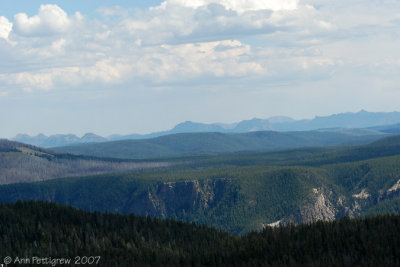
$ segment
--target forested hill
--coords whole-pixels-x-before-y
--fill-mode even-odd
[[[0,242],[1,246],[0,259],[9,260],[14,267],[17,258],[30,260],[33,266],[35,259],[39,258],[72,260],[70,265],[86,262],[96,262],[101,266],[275,266],[398,266],[400,262],[400,216],[390,215],[353,219],[344,218],[334,222],[319,222],[311,224],[290,225],[274,228],[266,227],[262,232],[254,232],[242,237],[238,237],[212,228],[168,220],[153,219],[131,215],[118,215],[83,212],[72,208],[54,204],[39,202],[18,203],[14,204],[0,205]]]
[[[11,141],[0,139],[0,184],[8,184],[12,183],[40,181],[57,178],[71,176],[76,176],[100,174],[120,172],[132,172],[145,169],[149,169],[170,166],[172,163],[165,161],[131,161],[99,158],[73,155],[65,153],[57,153],[34,146]]]
[[[392,136],[391,136],[379,139],[371,144],[371,146],[400,146],[400,135],[394,135]]]
[[[243,151],[267,151],[294,148],[316,146],[356,145],[369,143],[386,136],[387,134],[366,130],[325,130],[323,131],[285,132],[264,131],[236,134],[210,133],[190,133],[174,134],[150,139],[138,140],[128,140],[62,147],[52,148],[56,151],[65,152],[82,155],[129,159],[137,159],[161,157],[193,155],[210,155]]]
[[[0,185],[0,202],[7,203],[22,200],[40,200],[60,203],[91,211],[111,212],[127,214],[148,215],[152,217],[171,218],[205,224],[234,233],[244,234],[256,229],[261,229],[266,225],[279,221],[285,223],[292,222],[299,223],[320,220],[332,220],[347,216],[353,216],[391,212],[400,213],[400,147],[395,141],[398,137],[392,137],[393,141],[383,140],[381,145],[377,143],[355,147],[325,148],[314,148],[259,154],[249,154],[245,153],[213,157],[201,157],[188,159],[187,164],[132,173],[117,173],[93,176],[75,177],[32,183]]]

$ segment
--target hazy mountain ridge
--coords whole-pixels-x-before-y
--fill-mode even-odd
[[[28,135],[24,134],[19,134],[11,140],[16,141],[23,143],[41,147],[53,147],[62,146],[66,144],[74,144],[91,143],[95,143],[108,141],[108,138],[102,137],[92,133],[87,133],[81,137],[79,137],[73,134],[60,134],[48,136],[41,134],[32,137]]]
[[[202,155],[213,155],[244,151],[268,151],[304,147],[347,145],[356,145],[369,143],[388,135],[390,135],[370,130],[336,130],[312,131],[286,132],[265,131],[242,133],[220,133],[216,132],[194,133],[183,133],[167,135],[154,138],[139,140],[124,140],[91,144],[87,144],[52,148],[53,150],[61,152],[71,153],[79,155],[95,156],[126,159],[138,159],[164,157],[172,157]]]
[[[400,122],[400,112],[368,112],[363,110],[356,113],[345,113],[335,114],[328,116],[316,117],[313,119],[295,120],[289,117],[279,116],[263,119],[254,118],[250,120],[244,120],[240,122],[231,124],[215,123],[210,124],[187,121],[176,125],[173,129],[166,131],[156,132],[148,134],[134,134],[124,135],[114,134],[107,137],[103,137],[90,133],[86,134],[81,138],[73,134],[63,135],[63,134],[48,136],[42,134],[32,137],[24,134],[20,134],[13,138],[12,140],[44,147],[51,147],[71,145],[76,144],[135,139],[145,139],[178,133],[203,132],[238,133],[243,133],[255,131],[264,131],[268,130],[275,131],[306,131],[329,128],[364,128],[375,127],[376,131],[390,132],[384,125],[391,125],[390,133],[396,134],[400,132]]]

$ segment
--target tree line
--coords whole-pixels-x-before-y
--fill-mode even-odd
[[[381,215],[373,217],[350,219],[346,217],[336,221],[295,225],[291,224],[274,228],[268,227],[261,231],[253,232],[241,237],[208,227],[189,223],[131,215],[106,214],[97,212],[91,213],[52,203],[30,201],[0,205],[0,262],[8,255],[13,259],[33,256],[57,258],[67,258],[100,256],[99,264],[105,266],[316,266],[400,266],[400,215]]]

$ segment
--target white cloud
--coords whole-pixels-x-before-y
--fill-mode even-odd
[[[400,7],[400,2],[393,0],[369,0],[365,1],[357,0],[338,0],[334,1],[314,0],[303,0],[304,3],[313,6],[317,6],[320,13],[333,24],[344,30],[355,29],[362,27],[375,28],[379,26],[390,27],[394,25],[393,21],[400,19],[399,11]]]
[[[93,66],[84,68],[76,67],[63,67],[59,68],[43,69],[39,71],[31,72],[23,72],[5,75],[0,75],[0,80],[7,84],[16,86],[27,92],[30,92],[38,90],[44,90],[46,91],[52,89],[56,86],[61,87],[73,87],[87,83],[104,83],[104,84],[121,82],[124,75],[124,66],[109,59],[108,61],[99,61]]]
[[[67,15],[66,12],[56,5],[47,4],[49,5],[41,5],[38,14],[32,17],[28,17],[26,13],[19,13],[14,16],[14,23],[13,30],[18,34],[25,36],[35,36],[50,35],[65,32],[68,28],[70,24],[70,20]]]
[[[85,68],[80,68],[78,73],[80,78],[83,82],[97,82],[101,81],[103,83],[120,83],[124,82],[129,75],[131,71],[131,66],[126,60],[110,59],[106,59],[96,62],[95,65]]]
[[[30,72],[22,72],[4,75],[0,75],[0,80],[7,84],[17,86],[26,91],[49,90],[55,87],[76,86],[86,84],[119,84],[127,82],[144,81],[151,84],[174,83],[180,83],[203,77],[212,77],[216,78],[227,77],[241,77],[250,75],[261,75],[267,73],[263,66],[251,58],[247,59],[242,58],[252,54],[250,47],[238,41],[218,41],[205,43],[174,45],[164,45],[157,47],[138,48],[131,50],[132,54],[117,58],[104,58],[83,66],[45,68],[41,70]]]
[[[218,4],[223,6],[227,9],[235,11],[241,13],[248,11],[263,10],[271,10],[275,11],[282,10],[292,10],[297,8],[298,4],[298,0],[167,0],[162,3],[159,8],[168,8],[168,6],[176,5],[181,6],[193,8],[197,8],[211,4]]]
[[[145,54],[137,60],[133,69],[136,76],[145,77],[152,80],[153,83],[186,82],[191,79],[197,79],[201,77],[212,77],[216,78],[223,77],[240,77],[250,75],[257,75],[266,74],[266,71],[258,62],[251,59],[245,59],[246,55],[250,55],[251,51],[250,47],[238,41],[228,41],[220,41],[194,44],[170,45],[164,45],[159,48],[148,48]]]
[[[51,46],[52,46],[53,51],[56,51],[54,52],[61,54],[59,53],[63,53],[66,45],[66,40],[63,38],[60,39],[55,41],[54,41]]]
[[[154,45],[166,43],[172,44],[214,41],[220,40],[235,39],[263,34],[269,34],[280,31],[291,32],[306,26],[309,31],[329,31],[333,26],[318,17],[317,11],[311,7],[298,5],[296,1],[188,1],[175,0],[163,2],[160,6],[141,13],[137,16],[124,17],[113,33],[126,34],[143,45]]]
[[[2,38],[6,40],[8,40],[9,35],[12,29],[12,23],[8,21],[8,19],[3,16],[0,16],[0,38]]]
[[[4,81],[5,80],[12,84],[13,83],[17,85],[20,85],[24,91],[31,92],[33,87],[34,88],[38,88],[42,89],[47,90],[51,89],[53,85],[53,81],[52,80],[51,75],[44,73],[35,73],[24,72],[13,75],[9,75],[8,77],[2,77]]]
[[[317,62],[327,62],[331,59],[322,56],[309,58],[304,54],[294,56],[273,48],[271,54],[267,55],[264,47],[253,50],[251,46],[240,41],[241,37],[254,36],[288,31],[296,22],[305,23],[314,30],[328,27],[319,27],[320,19],[314,19],[317,13],[315,9],[298,6],[297,1],[199,1],[195,2],[179,1],[166,1],[161,7],[153,8],[131,15],[117,6],[115,12],[110,8],[100,10],[104,16],[122,15],[111,20],[98,21],[88,19],[79,13],[71,17],[56,5],[41,5],[38,14],[29,18],[23,13],[15,15],[13,41],[17,42],[14,58],[21,63],[20,70],[16,69],[6,75],[0,75],[0,80],[4,83],[28,91],[81,86],[90,87],[106,86],[112,84],[126,84],[143,83],[148,85],[179,84],[208,81],[215,79],[251,79],[257,77],[264,80],[285,79],[285,74],[298,77],[317,68],[319,75],[331,65]]]
[[[0,81],[28,91],[47,90],[62,87],[91,87],[121,85],[129,88],[141,83],[146,86],[209,82],[215,79],[225,80],[227,84],[233,84],[236,78],[266,84],[282,81],[298,83],[311,80],[330,79],[342,65],[364,65],[372,62],[372,56],[366,52],[373,45],[367,42],[362,46],[364,50],[352,52],[349,47],[357,50],[360,46],[351,40],[352,45],[338,43],[337,38],[347,38],[343,31],[375,21],[360,15],[354,17],[358,22],[348,23],[349,29],[338,20],[351,20],[351,15],[335,14],[331,6],[346,6],[344,1],[332,4],[326,2],[314,7],[311,2],[285,1],[257,1],[167,0],[157,7],[132,13],[119,7],[114,8],[104,8],[99,11],[105,16],[104,20],[93,20],[80,14],[69,15],[56,5],[44,5],[40,7],[38,14],[28,18],[26,14],[20,13],[15,16],[13,30],[0,28],[0,33],[16,43],[9,57],[19,66],[11,71],[0,69]],[[391,15],[381,27],[394,27],[392,21],[396,17]],[[385,58],[394,47],[381,49],[379,55]],[[5,18],[0,21],[0,25],[13,25]],[[375,41],[376,50],[382,46]],[[348,0],[354,4],[358,0]]]

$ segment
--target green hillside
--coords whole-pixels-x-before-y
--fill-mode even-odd
[[[286,150],[281,150],[269,152],[247,152],[233,153],[214,156],[204,157],[197,161],[200,166],[212,166],[224,165],[245,166],[258,165],[281,166],[318,166],[330,164],[352,162],[396,155],[400,155],[400,136],[393,136],[380,139],[370,144],[364,145],[339,146],[321,147],[305,147]]]
[[[29,265],[44,266],[37,261],[48,261],[48,265],[57,265],[57,260],[69,261],[68,266],[90,265],[109,266],[395,266],[399,265],[400,251],[400,216],[391,215],[354,219],[344,218],[338,221],[284,226],[277,228],[266,227],[262,232],[253,232],[243,237],[239,237],[210,228],[193,224],[128,215],[124,216],[110,214],[90,213],[55,204],[36,202],[19,203],[0,206],[0,242],[2,246],[0,252],[0,259],[12,266],[25,265],[20,261],[29,261]]]
[[[278,132],[268,131],[237,134],[209,133],[188,133],[168,135],[150,139],[117,141],[83,145],[52,148],[56,151],[66,152],[76,154],[103,157],[131,159],[136,159],[192,155],[211,155],[244,151],[269,151],[281,149],[316,146],[352,145],[367,144],[385,136],[384,134],[361,130],[354,133],[350,131],[342,132],[333,130],[329,131],[323,131],[293,132]]]
[[[392,146],[397,145],[395,146],[400,146],[400,135],[393,135],[395,136],[391,136],[379,139],[371,144],[371,146]]]
[[[234,233],[243,234],[253,230],[261,229],[270,223],[310,222],[321,220],[332,220],[345,216],[352,216],[400,211],[400,150],[394,137],[368,145],[341,147],[315,148],[305,148],[265,153],[238,153],[215,156],[191,157],[168,159],[175,164],[165,168],[138,170],[132,172],[65,178],[34,183],[11,184],[0,186],[0,202],[6,203],[21,200],[35,200],[50,201],[73,206],[84,210],[143,215],[162,218],[168,218],[208,225]]]
[[[13,184],[0,187],[0,202],[13,202],[21,199],[49,201],[70,205],[87,210],[107,211],[128,214],[133,212],[139,215],[149,215],[155,217],[164,217],[197,222],[223,228],[229,231],[239,233],[262,227],[262,223],[271,222],[293,211],[296,207],[296,203],[301,202],[305,196],[306,188],[312,186],[308,182],[304,185],[302,179],[307,174],[307,170],[288,168],[283,169],[246,167],[248,168],[230,168],[225,170],[187,171],[151,172],[60,179],[36,183]],[[300,175],[303,170],[304,174]]]
[[[36,183],[15,184],[0,186],[0,202],[14,202],[21,199],[50,201],[74,206],[85,210],[114,212],[126,214],[148,215],[152,217],[169,218],[209,225],[235,233],[243,234],[252,230],[261,229],[267,225],[275,222],[290,223],[312,222],[318,220],[332,220],[345,216],[353,216],[398,211],[400,195],[400,151],[395,143],[391,145],[385,143],[353,147],[323,148],[312,148],[256,154],[245,153],[210,157],[197,157],[187,158],[187,164],[167,168],[130,173],[57,179]]]
[[[95,157],[73,155],[64,153],[59,153],[40,148],[33,146],[6,140],[0,140],[0,184],[41,181],[69,176],[79,176],[110,173],[120,173],[133,172],[146,169],[152,169],[171,166],[180,162],[174,162],[162,160],[160,161],[154,160],[131,160],[111,159]]]

